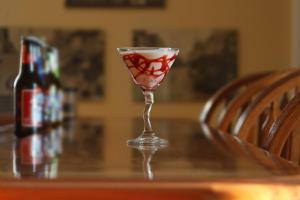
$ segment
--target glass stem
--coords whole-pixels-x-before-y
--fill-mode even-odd
[[[150,114],[152,106],[154,102],[154,95],[152,91],[144,91],[143,93],[145,101],[145,107],[143,115],[144,122],[144,126],[143,137],[150,137],[154,136],[154,133],[152,129],[150,118]]]

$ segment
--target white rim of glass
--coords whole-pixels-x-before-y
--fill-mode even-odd
[[[117,48],[118,52],[136,51],[179,51],[179,49],[178,48],[164,47],[119,47],[121,48]]]

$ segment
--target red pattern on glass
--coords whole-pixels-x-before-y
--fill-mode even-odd
[[[170,68],[169,63],[176,59],[176,54],[169,58],[167,58],[167,55],[165,55],[156,59],[149,59],[139,54],[135,53],[131,54],[128,54],[123,56],[123,60],[128,64],[127,60],[128,61],[133,64],[126,66],[130,69],[131,68],[135,68],[140,72],[133,77],[136,78],[142,74],[144,74],[148,76],[152,76],[156,78],[159,77],[164,74],[165,75],[167,74]],[[161,63],[161,67],[158,69],[154,69],[154,67],[150,68],[151,64],[152,63]],[[157,72],[161,72],[162,73],[157,73]]]
[[[169,58],[165,55],[155,59],[149,59],[144,56],[137,53],[130,53],[132,54],[127,54],[123,56],[123,59],[127,66],[130,71],[131,68],[135,68],[138,72],[135,74],[133,74],[133,78],[136,79],[141,75],[144,75],[156,79],[162,76],[165,77],[166,75],[169,71],[170,67],[170,63],[176,59],[176,54]],[[153,63],[161,63],[160,67],[155,69],[155,67],[151,64]],[[158,85],[163,81],[163,77],[160,82],[156,85]]]

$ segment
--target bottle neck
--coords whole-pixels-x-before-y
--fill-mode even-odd
[[[58,66],[52,70],[52,72],[54,75],[56,79],[60,79],[60,74]]]
[[[58,54],[57,50],[52,48],[52,49],[48,51],[47,56],[48,63],[48,67],[47,67],[51,74],[53,74],[53,76],[57,79],[61,78],[60,77],[59,68],[58,63],[59,65],[58,58]]]
[[[21,48],[21,52],[20,69],[20,73],[33,73],[35,70],[35,66],[33,50],[33,46],[26,42],[23,42]]]

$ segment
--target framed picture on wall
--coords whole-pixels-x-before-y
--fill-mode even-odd
[[[102,30],[94,29],[80,29],[36,28],[25,28],[3,27],[0,30],[0,94],[12,94],[12,83],[19,70],[19,62],[20,42],[21,36],[33,35],[46,40],[48,44],[56,47],[59,51],[61,78],[63,86],[67,88],[76,88],[79,99],[98,99],[104,97],[104,65],[105,35]]]
[[[205,100],[227,83],[237,77],[238,69],[238,34],[237,30],[229,29],[158,29],[145,30],[135,30],[133,33],[133,46],[147,46],[170,47],[175,47],[180,49],[179,54],[168,75],[163,84],[158,89],[156,92],[156,99],[159,101],[171,102],[182,101],[194,101]],[[139,91],[134,91],[134,100],[142,101],[143,99]]]
[[[166,4],[166,0],[65,0],[65,3],[66,7],[73,8],[164,8]]]

